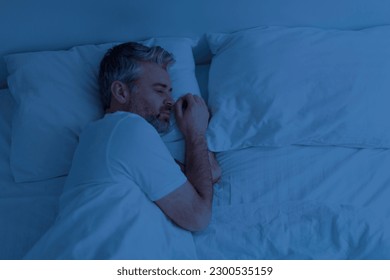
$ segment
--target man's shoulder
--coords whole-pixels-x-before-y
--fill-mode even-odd
[[[106,114],[102,120],[102,126],[108,126],[111,130],[111,134],[115,137],[126,138],[133,141],[138,141],[150,143],[153,142],[153,138],[156,141],[162,141],[160,137],[155,128],[151,125],[142,117],[134,113],[118,111],[114,113]]]
[[[114,113],[108,114],[105,117],[108,121],[114,123],[112,124],[116,126],[126,130],[126,131],[130,130],[133,132],[140,130],[140,131],[151,132],[155,134],[158,134],[156,130],[142,117],[136,114],[128,112],[119,111]]]
[[[100,119],[96,121],[91,125],[93,125],[100,128],[104,127],[109,128],[112,130],[119,129],[123,129],[127,130],[128,129],[132,130],[137,129],[143,129],[149,125],[145,119],[138,115],[133,113],[122,111],[118,111],[113,113],[107,113]]]
[[[107,137],[110,138],[114,134],[120,134],[124,136],[132,136],[140,134],[151,134],[158,133],[153,131],[153,127],[150,127],[150,125],[145,119],[138,115],[132,113],[119,111],[118,112],[105,114],[103,117],[88,124],[83,131],[81,136],[84,138],[87,137],[92,137],[94,138],[98,135],[100,139]]]
[[[121,111],[117,111],[113,113],[106,113],[102,119],[99,121],[106,122],[114,123],[125,122],[134,123],[141,122],[145,121],[142,117],[136,114],[129,112]]]

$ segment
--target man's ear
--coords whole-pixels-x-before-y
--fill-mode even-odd
[[[128,86],[124,83],[120,81],[114,81],[111,85],[111,89],[112,97],[115,98],[116,101],[121,104],[125,104],[129,99],[129,90]]]

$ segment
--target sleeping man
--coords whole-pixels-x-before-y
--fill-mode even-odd
[[[209,115],[207,106],[201,97],[192,94],[188,94],[179,99],[175,104],[171,96],[171,83],[167,69],[173,61],[173,57],[163,49],[159,47],[150,48],[136,43],[126,43],[115,47],[106,54],[101,63],[99,82],[104,104],[106,108],[106,122],[110,122],[112,127],[116,127],[112,137],[119,137],[123,134],[125,145],[116,147],[121,150],[132,146],[134,153],[121,164],[126,165],[134,165],[140,157],[148,163],[145,169],[146,174],[136,174],[140,176],[153,177],[153,182],[148,182],[148,178],[144,178],[138,185],[161,209],[168,216],[178,225],[183,228],[192,231],[202,230],[207,225],[211,216],[212,185],[213,181],[211,165],[205,135],[208,124]],[[178,126],[185,138],[186,148],[186,162],[185,174],[188,181],[178,169],[166,148],[162,147],[162,141],[157,133],[164,133],[169,129],[170,113],[174,110]]]
[[[106,113],[103,118],[88,125],[82,133],[60,201],[59,213],[55,224],[33,248],[25,258],[30,259],[196,259],[195,249],[190,231],[200,231],[208,225],[211,215],[213,184],[220,175],[220,169],[213,156],[209,153],[205,136],[209,118],[208,108],[201,97],[190,94],[186,94],[174,103],[171,94],[171,83],[167,69],[173,61],[173,57],[161,47],[148,47],[132,42],[116,46],[108,51],[101,62],[99,77],[99,85]],[[177,124],[185,139],[185,163],[182,170],[172,157],[158,134],[168,130],[170,115],[174,111]]]

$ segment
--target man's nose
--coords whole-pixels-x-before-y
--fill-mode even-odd
[[[168,97],[165,102],[165,105],[170,107],[171,109],[173,107],[174,103],[174,101],[172,97]]]

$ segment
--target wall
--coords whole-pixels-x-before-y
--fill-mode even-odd
[[[198,36],[205,32],[222,31],[230,31],[260,25],[314,26],[328,28],[359,28],[375,25],[390,24],[390,1],[386,0],[137,0],[69,0],[65,1],[53,0],[0,0],[0,84],[4,84],[6,72],[3,56],[10,53],[29,51],[63,49],[82,44],[129,40],[146,38],[152,36]]]

